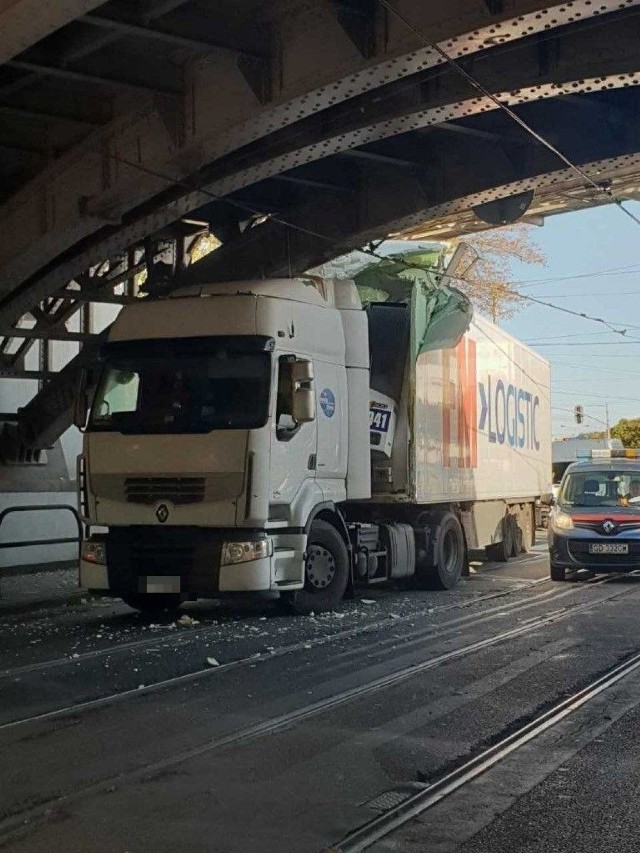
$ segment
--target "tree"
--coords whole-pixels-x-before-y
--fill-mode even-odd
[[[620,439],[625,447],[640,447],[640,417],[633,419],[622,419],[612,427],[611,432],[612,437]]]
[[[519,297],[518,286],[512,281],[511,268],[513,262],[542,266],[546,264],[546,256],[533,238],[533,226],[522,224],[466,235],[449,242],[452,252],[461,241],[471,247],[476,256],[475,262],[457,272],[462,277],[452,283],[466,294],[481,313],[488,314],[494,321],[511,316],[526,306],[527,302]],[[420,227],[401,234],[403,239],[419,239],[421,231]]]

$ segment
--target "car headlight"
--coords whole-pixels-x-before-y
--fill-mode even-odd
[[[105,565],[106,563],[106,546],[104,542],[100,542],[88,540],[82,543],[81,559],[88,562]]]
[[[224,542],[222,550],[221,565],[227,565],[241,563],[255,560],[270,556],[272,553],[272,543],[271,539],[263,539],[252,541],[240,541]]]
[[[553,523],[556,528],[563,530],[568,530],[574,527],[572,518],[569,514],[559,511],[554,514],[553,519]]]

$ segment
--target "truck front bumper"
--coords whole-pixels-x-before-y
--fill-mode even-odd
[[[180,594],[184,599],[211,598],[224,593],[261,592],[299,588],[302,584],[302,568],[306,537],[299,535],[289,536],[284,544],[277,541],[283,537],[274,537],[271,556],[223,565],[222,558],[224,542],[257,542],[271,539],[265,530],[247,529],[160,528],[133,527],[129,528],[112,528],[103,540],[105,544],[106,562],[102,563],[80,559],[80,585],[89,590],[108,592],[114,595],[166,593]]]

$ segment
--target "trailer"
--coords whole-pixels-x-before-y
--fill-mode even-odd
[[[506,560],[534,543],[534,504],[546,487],[551,460],[548,362],[485,319],[474,317],[467,299],[454,289],[422,281],[406,282],[384,302],[362,303],[355,283],[309,278],[219,283],[177,291],[173,298],[126,306],[110,330],[94,386],[88,375],[77,400],[76,423],[85,429],[83,454],[79,462],[80,501],[90,533],[83,546],[79,575],[83,588],[120,596],[135,608],[150,610],[176,606],[185,600],[243,593],[277,595],[298,613],[331,609],[356,586],[389,583],[453,588],[467,568],[470,551],[483,548],[491,559]]]

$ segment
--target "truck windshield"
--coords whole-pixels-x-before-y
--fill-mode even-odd
[[[603,471],[590,471],[569,473],[563,483],[559,497],[559,502],[574,507],[617,507],[629,505],[640,506],[640,471],[609,470]]]
[[[93,404],[89,427],[90,431],[113,431],[132,434],[205,433],[215,430],[259,428],[267,421],[270,380],[270,353],[263,351],[244,351],[239,349],[207,347],[208,351],[195,353],[195,340],[188,345],[171,346],[171,342],[163,342],[163,355],[156,341],[146,347],[142,341],[130,348],[114,346],[106,356],[106,364],[99,382]]]

